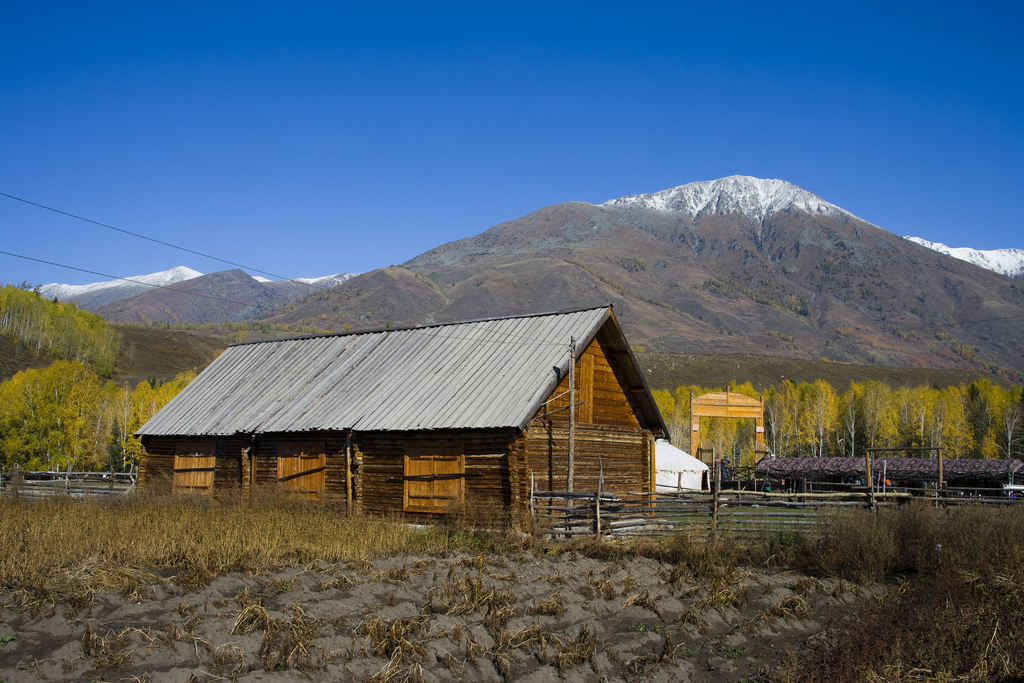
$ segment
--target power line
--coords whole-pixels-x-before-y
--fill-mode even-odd
[[[560,346],[563,342],[554,342],[496,330],[477,330],[478,336],[472,337],[461,337],[449,334],[439,334],[421,329],[411,328],[393,330],[396,332],[408,332],[414,334],[423,334],[436,339],[440,336],[447,339],[482,342],[492,344],[514,344],[518,346],[545,346],[549,345]],[[200,297],[249,307],[251,303],[227,299],[220,297],[183,290],[164,285],[158,285],[141,281],[45,260],[0,250],[0,254],[62,268],[113,279]],[[389,328],[384,328],[354,333],[361,334],[391,332]],[[488,338],[493,335],[500,335],[502,339]],[[331,336],[332,333],[324,333],[324,336]],[[511,338],[517,337],[520,341]]]
[[[6,197],[23,203],[96,225],[158,244],[241,268],[271,276],[280,280],[295,281],[289,278],[207,254],[199,251],[179,246],[157,239],[84,217],[34,202],[8,194],[0,192],[0,196]]]
[[[100,272],[76,267],[45,260],[12,253],[4,251],[0,251],[1,254],[58,267],[108,278],[130,282],[148,287],[164,289],[188,295],[196,296],[245,306],[251,306],[251,303],[237,301],[211,295],[203,294],[174,288],[170,286],[158,285],[137,280],[112,275]]]

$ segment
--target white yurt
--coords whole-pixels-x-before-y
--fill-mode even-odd
[[[680,490],[700,490],[707,485],[709,468],[707,465],[666,441],[659,439],[655,445],[656,492],[664,493],[674,492]]]

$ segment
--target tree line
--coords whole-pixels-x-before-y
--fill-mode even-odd
[[[14,342],[41,354],[64,360],[75,360],[91,367],[96,372],[108,378],[112,372],[119,349],[118,335],[101,316],[79,308],[73,303],[47,300],[27,283],[0,286],[0,333]]]
[[[21,469],[36,470],[114,471],[127,472],[136,467],[143,446],[133,433],[149,419],[195,377],[195,372],[182,372],[166,383],[143,381],[133,389],[103,380],[95,370],[77,360],[59,360],[45,368],[24,370],[0,385],[0,462],[6,470],[17,464]]]
[[[750,383],[730,385],[727,390],[764,400],[765,441],[769,451],[779,457],[864,457],[867,448],[890,447],[941,447],[945,458],[1024,458],[1024,402],[1020,385],[1005,389],[983,378],[968,385],[942,387],[932,385],[890,387],[881,382],[852,382],[847,390],[840,393],[826,380],[796,383],[787,380],[758,394]],[[728,455],[735,464],[753,464],[754,421],[749,419],[701,418],[701,440],[705,447],[713,447],[718,458]],[[652,392],[675,445],[690,451],[690,399],[722,388],[678,386],[675,391],[659,390]]]

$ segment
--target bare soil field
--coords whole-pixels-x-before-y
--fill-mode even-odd
[[[739,568],[699,578],[673,564],[645,558],[607,561],[567,553],[559,556],[528,552],[518,555],[410,556],[332,564],[317,563],[269,572],[234,573],[218,577],[199,591],[182,590],[169,576],[126,591],[98,593],[64,605],[22,593],[5,593],[0,625],[0,678],[6,683],[53,680],[149,681],[153,683],[220,680],[395,681],[751,681],[823,629],[824,621],[855,613],[858,602],[882,589],[833,580],[820,580],[790,571]]]
[[[826,516],[813,534],[777,534],[756,538],[704,538],[680,532],[661,537],[553,539],[486,524],[463,512],[431,527],[412,527],[398,518],[346,516],[328,506],[275,501],[249,506],[199,499],[130,497],[119,501],[60,498],[31,502],[0,497],[0,682],[53,680],[197,683],[218,680],[423,682],[430,681],[654,681],[801,683],[826,681],[916,683],[1021,683],[1024,674],[1024,505],[940,508],[925,501],[876,511],[845,509]]]

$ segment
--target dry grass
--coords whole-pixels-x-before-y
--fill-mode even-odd
[[[510,588],[521,581],[512,568],[496,574],[493,568],[514,566],[526,548],[544,555],[578,554],[609,561],[606,570],[589,573],[580,594],[658,612],[656,601],[629,573],[613,581],[632,558],[644,557],[668,563],[662,574],[688,606],[674,623],[704,630],[709,609],[723,613],[748,601],[750,588],[740,565],[787,566],[841,579],[829,592],[836,596],[862,585],[909,577],[866,606],[854,629],[832,622],[826,635],[765,678],[778,681],[1024,680],[1024,615],[1024,506],[937,508],[926,503],[870,512],[850,509],[835,513],[816,536],[777,535],[744,544],[727,536],[708,541],[683,534],[652,538],[537,541],[498,532],[472,535],[449,524],[429,530],[415,530],[396,518],[341,517],[327,507],[289,502],[248,507],[197,500],[146,498],[124,501],[79,501],[58,499],[31,503],[0,499],[0,585],[10,595],[5,606],[41,615],[62,607],[73,615],[90,607],[94,593],[115,590],[142,601],[150,587],[168,581],[191,590],[227,572],[261,572],[295,565],[331,578],[320,586],[346,591],[367,580],[401,585],[436,564],[433,560],[408,561],[382,572],[369,560],[386,556],[457,556],[428,594],[425,614],[470,615],[479,611],[495,645],[486,648],[465,632],[465,651],[444,656],[443,665],[460,674],[489,657],[504,678],[511,678],[514,650],[532,646],[564,672],[592,660],[601,649],[590,631],[570,640],[533,627],[508,634],[506,625],[523,612]],[[260,657],[265,668],[318,669],[331,657],[314,645],[323,625],[296,605],[275,619],[258,596],[246,589],[233,598],[238,606],[231,633],[263,633]],[[421,681],[424,634],[417,620],[377,621],[358,615],[367,651],[387,662],[372,681]],[[182,602],[179,623],[137,635],[145,645],[187,643],[210,668],[226,678],[237,677],[245,664],[231,647],[215,648],[195,635],[204,610]],[[97,634],[87,628],[81,650],[97,671],[114,671],[131,663],[133,632]],[[827,596],[816,578],[799,578],[748,625],[806,617],[809,600]],[[561,572],[540,578],[558,589],[549,599],[526,610],[532,615],[563,616],[567,576]],[[676,647],[667,641],[663,652],[631,658],[622,668],[627,676],[642,675],[675,653]]]
[[[0,553],[0,588],[31,591],[44,600],[54,592],[65,596],[115,590],[137,596],[144,585],[170,579],[187,590],[203,586],[217,575],[233,571],[255,571],[316,562],[349,563],[390,555],[441,554],[480,548],[481,539],[446,529],[414,530],[397,519],[374,517],[340,517],[324,506],[293,504],[252,508],[192,499],[154,498],[125,501],[78,501],[60,498],[35,502],[18,501],[0,497],[0,547],[17,551]],[[380,578],[398,582],[406,568]]]
[[[532,605],[526,612],[530,615],[537,615],[552,616],[560,619],[565,613],[565,609],[564,605],[566,601],[565,597],[559,592],[555,590],[548,599],[536,605]]]

